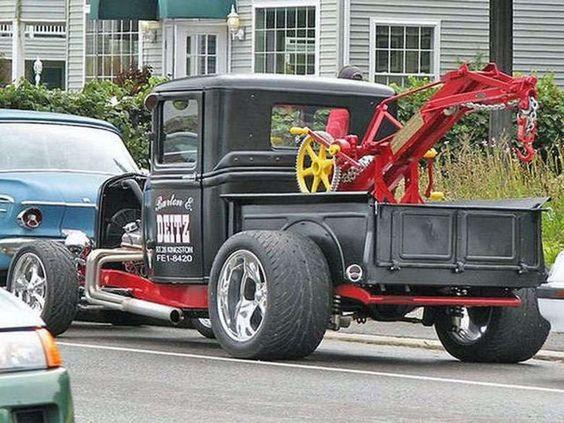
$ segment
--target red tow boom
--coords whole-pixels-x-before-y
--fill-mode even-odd
[[[534,76],[512,77],[498,70],[494,64],[489,64],[481,71],[470,71],[467,65],[462,65],[458,70],[447,73],[439,81],[387,98],[378,105],[361,143],[357,135],[349,135],[330,143],[313,131],[307,131],[317,142],[329,148],[333,143],[337,165],[343,174],[355,175],[339,184],[338,191],[370,191],[377,200],[395,203],[424,203],[419,190],[419,160],[426,159],[429,164],[430,182],[424,194],[430,196],[432,189],[432,162],[436,153],[431,150],[464,115],[477,110],[490,110],[510,108],[518,109],[518,141],[521,145],[522,151],[516,148],[515,152],[520,160],[530,163],[535,153],[532,145],[536,137],[537,81]],[[402,125],[390,112],[390,105],[402,98],[432,88],[437,88],[436,92],[406,124]],[[405,181],[405,194],[398,200],[394,194],[401,180]],[[391,135],[380,136],[390,131],[384,127],[390,125],[396,129]]]

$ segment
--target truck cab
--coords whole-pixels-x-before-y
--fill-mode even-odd
[[[254,76],[216,75],[177,80],[158,86],[149,101],[154,103],[154,129],[151,172],[144,187],[143,199],[143,231],[150,279],[156,282],[207,284],[215,255],[229,234],[229,203],[222,197],[233,194],[256,193],[295,193],[297,189],[295,170],[297,144],[289,129],[296,126],[306,126],[325,131],[331,111],[337,109],[346,110],[349,116],[348,130],[361,134],[370,122],[369,110],[394,93],[390,88],[380,85],[331,79],[278,76]]]

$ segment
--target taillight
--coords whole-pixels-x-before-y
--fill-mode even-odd
[[[20,213],[17,218],[18,224],[23,227],[29,229],[34,229],[40,226],[42,222],[43,218],[42,212],[37,208],[28,208]]]

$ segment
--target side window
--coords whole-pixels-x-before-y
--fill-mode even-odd
[[[168,100],[163,103],[162,110],[162,123],[159,146],[158,163],[166,165],[173,164],[195,168],[198,160],[199,141],[200,137],[199,124],[199,107],[198,100],[193,98],[183,98],[181,99]]]
[[[308,127],[315,131],[324,131],[328,132],[335,138],[341,138],[348,134],[350,116],[348,110],[343,108],[308,105],[277,104],[272,107],[271,116],[271,127],[270,140],[273,148],[296,148],[296,140],[294,136],[289,133],[291,127]]]

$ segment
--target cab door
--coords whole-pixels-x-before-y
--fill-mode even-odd
[[[202,213],[201,209],[202,189],[201,183],[202,155],[202,123],[203,95],[199,92],[167,98],[161,102],[155,112],[154,125],[155,133],[152,149],[152,167],[151,174],[145,187],[144,199],[143,224],[147,255],[147,265],[150,279],[155,282],[170,283],[203,283]]]

